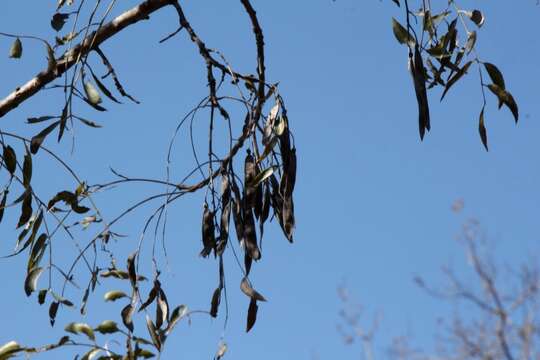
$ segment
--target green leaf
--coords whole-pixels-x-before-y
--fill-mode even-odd
[[[393,32],[395,36],[399,43],[404,44],[409,44],[409,46],[414,46],[415,42],[410,33],[394,18],[392,18],[392,26]]]
[[[494,64],[489,63],[485,62],[484,66],[492,82],[502,89],[505,90],[505,83],[503,75],[500,71]]]
[[[21,40],[18,38],[16,38],[12,45],[10,49],[9,56],[11,58],[19,59],[22,55],[23,49]]]
[[[95,330],[96,331],[100,332],[102,334],[109,334],[114,333],[119,331],[117,324],[117,323],[111,320],[105,320],[96,327]]]
[[[488,143],[487,132],[484,122],[484,107],[483,107],[480,114],[479,119],[479,133],[482,143],[487,151],[489,151],[488,147]]]

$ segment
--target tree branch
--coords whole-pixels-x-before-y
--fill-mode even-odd
[[[45,86],[68,71],[80,58],[98,47],[104,42],[118,33],[127,27],[142,20],[148,19],[149,15],[166,6],[172,4],[172,0],[147,0],[120,15],[113,20],[87,36],[77,45],[71,50],[67,52],[60,58],[56,60],[56,66],[42,71],[33,78],[0,101],[0,117],[2,117],[39,91]]]

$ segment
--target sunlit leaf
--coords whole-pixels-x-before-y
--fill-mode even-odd
[[[101,97],[99,93],[92,84],[91,82],[87,81],[84,84],[84,89],[86,96],[86,97],[90,104],[94,105],[98,105],[102,102]]]
[[[114,290],[106,293],[105,292],[104,299],[106,301],[113,301],[113,302],[121,298],[124,298],[129,296],[122,291]]]
[[[74,334],[82,334],[86,335],[89,339],[93,341],[95,340],[95,336],[93,330],[88,324],[84,323],[78,323],[72,322],[67,325],[64,330],[68,332],[70,332]]]
[[[109,334],[114,333],[119,331],[117,324],[117,323],[111,320],[105,320],[96,327],[95,330],[96,331],[102,334]]]
[[[21,351],[24,350],[18,343],[14,341],[10,341],[0,347],[0,360],[6,360],[14,356],[15,356],[16,353]]]
[[[36,290],[38,281],[40,276],[44,270],[43,268],[38,267],[33,269],[32,269],[27,275],[25,280],[24,289],[27,296],[29,296]]]
[[[415,41],[409,32],[394,18],[392,18],[392,26],[393,32],[395,36],[399,43],[404,44],[409,44],[409,46],[414,46],[415,42]]]

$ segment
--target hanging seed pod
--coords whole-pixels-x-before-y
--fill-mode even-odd
[[[222,177],[222,193],[221,202],[222,206],[220,222],[220,236],[219,241],[216,247],[216,253],[218,256],[223,254],[226,247],[229,235],[229,227],[231,207],[231,190],[229,181],[228,177],[225,173]]]
[[[234,193],[235,198],[231,202],[231,207],[233,215],[233,219],[238,240],[242,247],[243,242],[244,232],[244,224],[242,212],[243,205],[243,201],[241,197],[240,191],[233,176],[232,178],[232,190]]]
[[[255,204],[255,196],[256,188],[252,185],[257,174],[257,168],[253,157],[250,150],[248,148],[247,153],[245,160],[244,175],[244,202],[249,208],[253,208]]]
[[[222,255],[226,247],[228,241],[229,233],[229,229],[230,217],[231,207],[232,203],[227,203],[222,210],[220,225],[220,238],[218,243],[216,247],[216,253],[218,256]]]
[[[253,208],[255,216],[258,220],[260,217],[262,212],[263,198],[263,189],[262,184],[258,184],[255,188],[254,204]]]
[[[253,260],[250,255],[246,252],[245,251],[244,258],[244,262],[246,274],[246,276],[248,276],[250,272],[253,261]]]
[[[219,287],[215,289],[215,290],[212,297],[211,302],[210,316],[214,318],[216,318],[218,313],[218,310],[221,298],[221,288]]]
[[[283,229],[286,236],[289,242],[293,243],[293,233],[295,225],[294,210],[294,205],[293,201],[292,196],[288,196],[290,197],[285,198],[283,202],[282,217],[283,215]]]
[[[213,222],[214,216],[213,212],[209,210],[208,206],[205,202],[204,207],[202,225],[202,236],[203,248],[201,252],[200,251],[200,256],[207,257],[216,246],[215,233],[214,220]]]
[[[254,217],[251,208],[244,208],[243,216],[244,220],[244,229],[245,249],[246,253],[254,260],[259,260],[261,256],[260,251],[257,244],[257,239],[255,225]]]

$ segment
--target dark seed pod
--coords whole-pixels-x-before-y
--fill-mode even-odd
[[[244,217],[244,230],[245,250],[248,255],[254,260],[259,260],[261,256],[260,251],[257,244],[257,238],[253,213],[250,208],[245,208],[243,213]]]
[[[221,298],[221,288],[217,287],[214,292],[211,300],[211,304],[210,315],[214,318],[218,317],[217,316],[219,306]]]
[[[293,201],[292,196],[288,196],[290,197],[285,198],[283,202],[282,217],[283,215],[283,229],[286,237],[292,244],[293,240],[293,233],[295,225],[294,210],[294,205]]]
[[[248,148],[248,151],[245,159],[244,170],[244,201],[247,206],[251,208],[255,207],[255,198],[256,188],[252,185],[257,174],[257,169],[255,161],[251,153]]]
[[[200,254],[203,257],[207,257],[216,246],[215,233],[214,220],[214,216],[213,212],[209,210],[208,206],[205,202],[204,208],[202,226],[202,236],[203,248]]]

